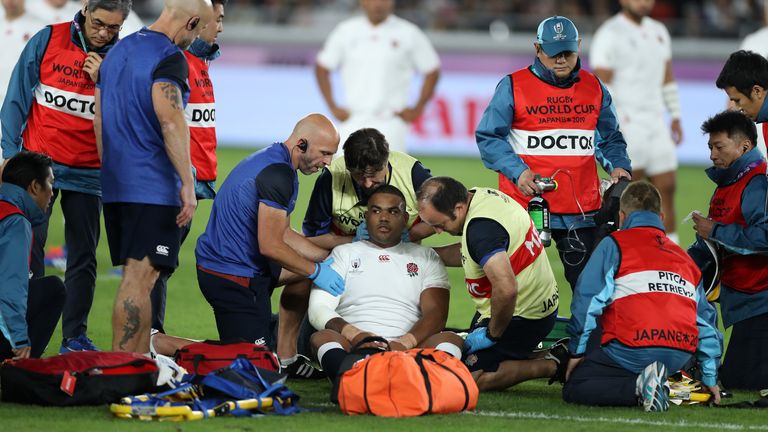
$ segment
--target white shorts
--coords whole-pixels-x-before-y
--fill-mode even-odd
[[[637,169],[643,170],[646,176],[653,176],[677,170],[678,164],[676,153],[676,146],[672,140],[670,128],[662,115],[636,115],[630,116],[622,115],[621,119],[620,128],[627,143],[627,150],[633,170]]]
[[[340,144],[336,155],[343,155],[343,145],[350,134],[362,128],[375,128],[384,135],[389,145],[389,150],[403,152],[407,153],[405,142],[408,130],[410,125],[397,116],[387,117],[377,117],[366,115],[356,115],[352,114],[348,120],[340,124],[339,128],[340,138]]]

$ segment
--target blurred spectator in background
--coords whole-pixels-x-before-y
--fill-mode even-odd
[[[376,128],[386,137],[392,151],[406,152],[405,142],[409,124],[419,117],[427,103],[433,95],[439,76],[440,61],[435,50],[423,32],[413,24],[393,15],[394,0],[360,0],[365,15],[351,18],[343,22],[330,34],[317,58],[316,75],[320,91],[334,117],[341,122],[340,131],[342,143],[354,131],[364,128]],[[331,83],[330,71],[340,69],[347,104],[337,104]],[[409,92],[415,71],[422,73],[424,77],[417,101],[413,106],[408,106]]]
[[[542,0],[534,2],[521,0],[411,0],[396,2],[394,9],[396,15],[414,23],[420,28],[441,31],[478,31],[487,32],[492,23],[503,24],[512,32],[522,33],[535,30],[542,16],[561,15],[578,17],[582,31],[593,32],[596,27],[619,9],[613,0],[580,0],[570,1]],[[651,16],[665,24],[675,36],[737,38],[760,27],[763,8],[762,0],[657,0]],[[329,29],[357,7],[357,0],[232,0],[229,8],[232,22],[272,24],[282,26],[319,29]],[[156,17],[162,8],[162,0],[135,0],[136,8],[143,17]]]
[[[35,16],[29,13],[25,6],[25,0],[2,0],[2,5],[5,12],[4,18],[0,19],[0,44],[3,48],[3,55],[7,60],[0,63],[0,106],[5,98],[6,91],[16,62],[24,47],[31,37],[44,27],[46,23],[40,20]]]
[[[654,5],[654,0],[620,0],[622,11],[604,23],[595,34],[590,49],[590,64],[595,74],[609,88],[619,115],[621,130],[627,142],[627,151],[632,162],[634,179],[638,180],[647,176],[651,183],[661,192],[665,230],[669,239],[678,244],[674,198],[676,186],[677,157],[675,146],[682,143],[683,137],[678,86],[672,74],[670,36],[664,25],[648,16]],[[664,109],[665,105],[672,119],[670,130],[666,124]]]
[[[53,24],[71,20],[77,12],[81,10],[81,3],[74,0],[31,0],[27,6],[29,11],[40,19],[46,24]]]

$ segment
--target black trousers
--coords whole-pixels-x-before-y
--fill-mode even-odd
[[[638,397],[636,393],[636,382],[639,375],[622,367],[607,355],[600,347],[587,352],[584,360],[572,373],[570,379],[563,388],[563,398],[566,402],[585,405],[598,406],[638,406]]]
[[[249,279],[247,287],[231,280],[197,268],[198,283],[202,293],[213,309],[220,341],[234,341],[243,340],[248,342],[264,344],[271,347],[275,346],[270,327],[270,323],[272,318],[270,297],[274,283],[270,277],[258,275]]]
[[[175,269],[165,268],[161,272],[154,286],[150,296],[152,308],[152,328],[156,329],[164,333],[164,321],[166,302],[167,288],[167,284]],[[191,229],[191,221],[190,224],[181,228],[181,244],[183,244]]]
[[[552,230],[552,237],[555,242],[564,270],[565,277],[574,292],[578,278],[590,257],[593,249],[597,231],[596,227],[569,230],[562,229]]]
[[[51,338],[62,312],[66,296],[64,284],[58,276],[50,276],[30,280],[28,290],[26,320],[28,328],[28,333],[31,349],[31,357],[38,358],[42,355]],[[0,333],[0,360],[12,358],[13,354],[10,342]]]
[[[65,242],[67,250],[67,262],[64,283],[67,294],[62,316],[62,333],[65,338],[78,336],[87,332],[87,321],[94,297],[97,265],[96,258],[96,250],[100,235],[100,219],[102,204],[99,196],[72,191],[55,189],[46,220],[43,224],[33,228],[34,238],[30,268],[35,279],[44,276],[44,250],[47,237],[49,221],[53,206],[59,194],[61,195],[61,207],[65,222]]]
[[[763,314],[738,322],[734,324],[723,364],[720,369],[720,375],[723,385],[729,389],[738,389],[759,390],[768,388],[768,314]]]

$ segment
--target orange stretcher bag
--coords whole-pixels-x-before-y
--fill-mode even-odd
[[[388,351],[374,354],[358,362],[341,376],[338,391],[338,399],[342,412],[349,415],[370,414],[387,417],[408,417],[434,413],[439,414],[451,413],[474,409],[477,403],[479,390],[470,373],[462,362],[446,352],[433,349],[413,349],[406,351]]]

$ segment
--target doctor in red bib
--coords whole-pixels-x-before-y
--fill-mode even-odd
[[[580,38],[575,25],[567,17],[555,16],[540,22],[535,43],[536,59],[532,65],[506,76],[500,81],[476,131],[476,138],[483,162],[490,169],[499,172],[499,188],[525,207],[533,195],[542,192],[534,181],[535,176],[554,177],[560,187],[544,195],[550,204],[552,234],[564,265],[566,278],[573,287],[593,248],[595,227],[593,216],[600,206],[600,192],[595,160],[599,162],[614,181],[621,177],[630,178],[631,167],[610,94],[594,75],[582,69],[579,58]]]
[[[67,295],[62,318],[62,336],[61,353],[98,349],[87,336],[88,318],[94,297],[97,265],[96,250],[100,235],[101,196],[100,165],[93,126],[95,85],[102,60],[118,40],[119,33],[132,5],[131,0],[89,0],[72,20],[46,26],[31,38],[18,59],[3,58],[16,63],[0,114],[2,125],[2,157],[7,160],[24,149],[45,154],[53,160],[54,187],[52,200],[44,221],[34,227],[35,239],[30,266],[34,279],[44,275],[44,250],[48,233],[48,222],[55,200],[59,200],[64,219],[64,237],[67,248],[65,283]]]

